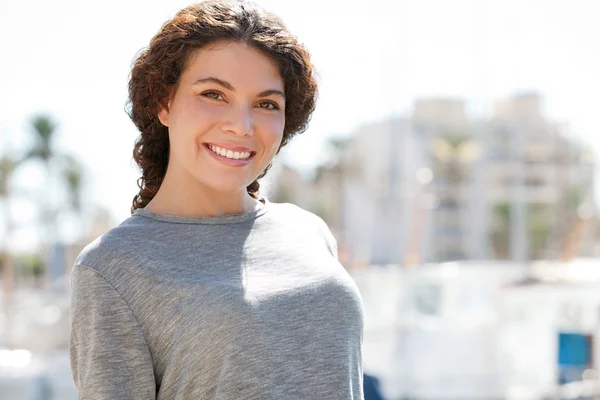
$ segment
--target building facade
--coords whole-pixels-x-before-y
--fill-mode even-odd
[[[313,209],[328,222],[338,240],[344,260],[352,264],[401,264],[409,266],[421,263],[467,259],[507,259],[521,261],[539,258],[594,255],[595,237],[593,219],[595,207],[593,201],[595,160],[589,148],[569,135],[568,127],[548,120],[543,116],[540,96],[532,92],[495,103],[493,114],[486,118],[472,118],[467,114],[465,101],[455,99],[427,99],[416,101],[411,114],[363,126],[336,148],[336,157],[333,163],[319,168],[309,191]],[[275,179],[274,186],[283,185],[287,179]]]

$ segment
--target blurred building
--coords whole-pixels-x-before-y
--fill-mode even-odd
[[[418,185],[411,179],[425,162],[421,140],[410,129],[410,120],[399,119],[372,124],[360,129],[357,135],[348,140],[340,139],[332,142],[334,163],[317,169],[313,182],[300,184],[298,175],[285,168],[273,177],[272,200],[276,202],[293,202],[314,212],[326,220],[338,241],[340,259],[345,266],[349,263],[366,265],[372,262],[385,263],[402,255],[406,238],[409,233],[409,226],[405,221],[411,217],[411,204],[406,198],[407,191],[417,191]]]
[[[541,97],[534,93],[518,95],[496,103],[492,115],[485,119],[468,117],[464,101],[455,99],[427,99],[416,101],[411,115],[365,125],[349,138],[334,141],[335,159],[331,164],[318,169],[311,189],[298,182],[298,177],[288,170],[274,180],[274,190],[293,192],[284,187],[305,188],[300,192],[285,199],[315,211],[329,223],[344,253],[345,260],[355,265],[382,264],[415,265],[419,263],[465,259],[509,259],[518,261],[551,257],[593,256],[595,244],[593,195],[594,191],[594,157],[589,148],[569,135],[567,127],[548,120],[541,114]]]
[[[595,158],[592,150],[571,134],[568,127],[545,119],[541,113],[541,99],[535,94],[527,94],[496,103],[493,116],[487,124],[486,181],[485,190],[492,224],[490,233],[496,236],[496,256],[514,258],[512,259],[584,256],[594,256],[595,237],[594,224],[589,223],[594,215],[593,201],[595,182],[594,178]],[[512,240],[506,240],[507,234],[502,235],[502,221],[510,208],[509,218],[515,220],[510,231]],[[503,248],[503,239],[506,243],[509,251]]]

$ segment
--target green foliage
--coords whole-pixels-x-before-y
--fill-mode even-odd
[[[510,224],[511,220],[510,209],[510,205],[507,201],[494,205],[492,212],[492,216],[490,232],[490,239],[497,258],[504,259],[509,258],[510,244]]]
[[[351,138],[347,137],[335,137],[329,139],[328,142],[329,145],[338,152],[342,152],[347,148],[351,141]]]
[[[272,202],[281,203],[294,203],[295,197],[293,191],[289,186],[284,183],[280,183],[276,188],[273,194],[272,193],[273,198]]]
[[[36,115],[31,120],[31,124],[33,128],[39,139],[43,142],[51,142],[53,134],[57,126],[49,116],[43,115]]]
[[[61,158],[64,164],[62,172],[63,177],[69,193],[70,203],[74,210],[79,211],[81,210],[81,191],[83,183],[83,166],[75,157],[68,155]]]
[[[36,278],[42,277],[44,272],[45,266],[41,256],[36,253],[27,253],[29,254],[24,254],[17,257],[17,265],[21,268],[28,274]]]
[[[49,116],[43,115],[37,115],[32,118],[30,122],[33,129],[33,133],[35,134],[36,142],[35,146],[29,151],[26,157],[28,159],[39,159],[46,163],[52,158],[53,154],[52,148],[52,143],[55,135],[54,134],[57,126]]]
[[[544,253],[547,249],[550,235],[555,227],[552,221],[552,215],[553,209],[551,205],[547,204],[529,204],[527,207],[527,235],[529,243],[529,257],[534,258],[543,257]],[[497,257],[503,259],[509,258],[510,246],[511,222],[511,204],[507,202],[501,202],[493,206],[490,234],[490,238]]]
[[[551,217],[552,209],[550,205],[544,204],[531,204],[528,209],[528,230],[530,249],[532,258],[539,258],[543,256],[543,252],[547,249],[549,237],[554,228]]]
[[[448,133],[444,135],[443,134],[442,139],[447,143],[455,150],[462,144],[465,142],[469,139],[466,135],[459,133]]]
[[[566,194],[569,211],[576,212],[578,207],[582,204],[583,200],[583,189],[579,186],[575,186],[568,189]]]
[[[8,185],[11,175],[17,166],[18,163],[14,160],[7,156],[3,156],[0,160],[0,196],[4,197],[8,195]]]
[[[315,196],[312,201],[309,207],[309,210],[327,222],[331,223],[333,219],[331,215],[329,215],[326,205],[324,201],[321,197]]]

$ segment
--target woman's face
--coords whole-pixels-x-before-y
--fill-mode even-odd
[[[170,153],[168,174],[176,175],[178,181],[187,185],[195,185],[221,192],[238,192],[244,190],[260,174],[273,159],[282,140],[285,121],[285,106],[284,83],[276,63],[264,54],[243,44],[227,41],[208,45],[193,54],[180,79],[179,83],[166,108],[161,109],[158,116],[162,124],[169,127]]]

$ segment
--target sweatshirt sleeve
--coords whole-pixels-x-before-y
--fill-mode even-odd
[[[71,369],[74,383],[79,393],[79,400],[143,400],[156,399],[156,386],[151,355],[136,317],[123,298],[112,285],[93,269],[80,265],[75,265],[71,274],[70,349]]]

